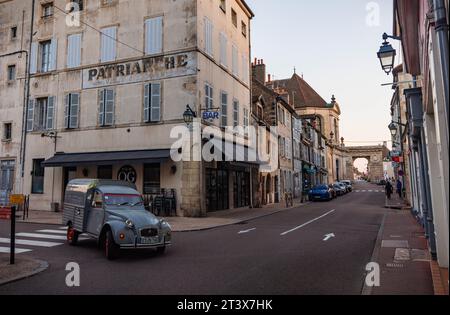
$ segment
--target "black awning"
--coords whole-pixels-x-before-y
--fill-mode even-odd
[[[86,153],[57,153],[51,158],[43,162],[43,167],[72,167],[82,165],[107,165],[119,163],[128,163],[139,162],[156,163],[166,161],[170,156],[170,149],[163,149],[161,150],[151,150],[129,151],[104,152]]]

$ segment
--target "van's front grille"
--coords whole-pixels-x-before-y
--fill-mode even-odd
[[[154,228],[150,228],[148,229],[142,229],[141,232],[141,236],[144,237],[153,237],[158,236],[158,230]]]

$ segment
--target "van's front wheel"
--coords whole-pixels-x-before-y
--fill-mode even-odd
[[[73,228],[72,226],[68,226],[67,233],[67,240],[68,244],[72,246],[76,246],[78,242],[78,240],[80,233]]]
[[[117,245],[116,245],[111,231],[107,231],[106,233],[105,240],[105,254],[107,259],[109,260],[113,260],[117,258],[119,254],[119,249]]]

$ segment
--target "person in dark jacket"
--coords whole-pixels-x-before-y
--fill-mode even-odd
[[[387,197],[390,201],[393,191],[393,187],[390,181],[391,180],[387,180],[385,187],[385,192],[387,196]]]

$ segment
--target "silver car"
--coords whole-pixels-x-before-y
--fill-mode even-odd
[[[69,182],[66,190],[63,215],[63,224],[67,226],[67,240],[70,245],[76,245],[80,234],[86,234],[98,241],[99,247],[104,249],[106,257],[111,260],[118,257],[120,250],[133,249],[156,249],[158,253],[164,253],[167,246],[171,245],[171,227],[166,221],[159,219],[145,209],[142,197],[136,189],[135,185],[126,182],[89,179],[77,179]]]

